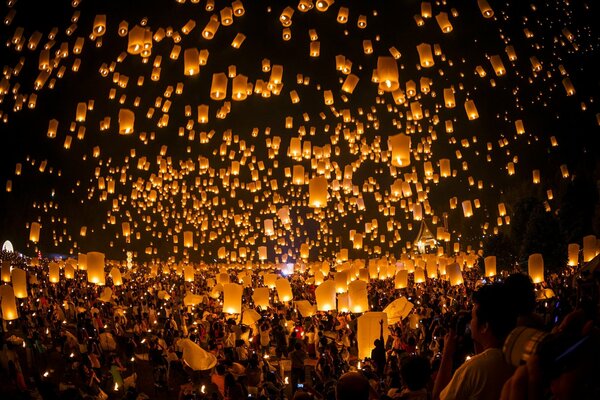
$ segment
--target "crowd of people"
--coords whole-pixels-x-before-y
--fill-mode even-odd
[[[357,346],[357,314],[331,311],[304,316],[294,304],[301,299],[315,303],[315,285],[309,284],[307,273],[298,271],[288,276],[295,300],[282,303],[273,290],[271,307],[257,310],[261,317],[248,323],[242,316],[223,313],[222,296],[215,296],[210,284],[222,268],[214,265],[197,272],[193,283],[174,273],[150,275],[145,267],[134,268],[117,287],[108,277],[105,285],[113,290],[107,299],[103,287],[88,283],[84,271],[77,271],[74,278],[50,283],[47,277],[47,259],[33,265],[29,258],[4,251],[2,261],[26,270],[29,277],[28,296],[18,300],[19,319],[2,322],[0,349],[2,398],[121,399],[165,398],[192,399],[422,399],[600,399],[600,382],[594,375],[600,365],[600,335],[598,329],[598,278],[591,273],[584,275],[579,267],[566,267],[562,273],[547,275],[544,283],[535,286],[527,274],[516,271],[485,280],[477,267],[463,271],[464,284],[452,286],[446,279],[430,279],[418,285],[411,281],[407,288],[396,289],[393,279],[372,280],[368,283],[369,311],[380,311],[402,295],[414,304],[412,315],[418,316],[416,325],[405,318],[387,327],[380,321],[381,337],[374,342],[370,357],[359,360]],[[190,341],[203,350],[209,364],[207,369],[193,368],[185,358],[185,347]],[[245,282],[242,302],[247,309],[253,308],[252,291],[263,284],[261,274],[255,271],[250,282]],[[190,291],[202,297],[197,306],[186,306],[183,299]],[[237,273],[232,268],[229,279],[236,283]]]

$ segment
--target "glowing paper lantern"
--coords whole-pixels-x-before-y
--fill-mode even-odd
[[[379,80],[379,89],[384,91],[389,92],[399,89],[399,82],[397,62],[393,57],[383,56],[379,56],[377,63],[377,72]]]
[[[280,301],[285,302],[291,301],[293,297],[292,293],[292,289],[290,283],[287,279],[281,278],[276,280],[275,284],[278,295]]]
[[[597,240],[595,235],[588,235],[583,238],[583,262],[588,262],[592,260],[599,253]]]
[[[29,240],[34,243],[38,243],[40,236],[40,228],[41,228],[40,224],[36,222],[32,222],[30,225],[30,231]]]
[[[75,275],[75,269],[73,265],[69,264],[67,264],[64,269],[64,274],[66,279],[73,279]]]
[[[106,31],[106,15],[104,14],[102,15],[96,15],[93,24],[93,31],[95,36],[100,37],[104,35]]]
[[[270,304],[270,297],[269,288],[265,287],[261,287],[263,288],[255,288],[254,291],[252,298],[256,307],[260,307],[264,309],[268,308]]]
[[[495,276],[497,271],[496,266],[496,256],[489,256],[484,259],[485,269],[485,276],[487,277],[491,277]]]
[[[78,262],[77,260],[78,269],[84,271],[82,270],[87,270],[87,254],[81,253],[79,253],[78,256]]]
[[[576,243],[572,243],[568,245],[568,265],[570,266],[574,266],[578,265],[579,261],[579,256],[580,246]]]
[[[388,334],[389,335],[387,314],[383,312],[366,312],[357,319],[358,359],[371,358],[371,351],[374,347],[374,341],[380,338],[382,329],[383,333],[384,345],[386,342]],[[383,330],[380,324],[380,321],[383,321]]]
[[[14,292],[16,298],[28,298],[27,285],[26,272],[19,268],[14,268],[12,271],[12,284]]]
[[[449,278],[450,284],[453,286],[459,285],[464,283],[464,282],[460,266],[458,263],[455,263],[451,264],[446,267],[446,271]]]
[[[49,282],[52,283],[58,283],[60,279],[60,269],[58,264],[54,262],[50,262],[48,267],[49,269]]]
[[[357,85],[359,81],[359,77],[353,74],[349,74],[346,78],[342,86],[341,90],[348,93],[352,94]]]
[[[241,313],[243,286],[233,283],[228,283],[223,286],[223,291],[224,295],[223,304],[223,312],[231,314],[237,314]]]
[[[348,286],[348,290],[349,310],[354,313],[359,313],[367,311],[369,309],[367,287],[367,283],[360,280],[356,280],[351,282]]]
[[[0,287],[1,307],[3,320],[8,321],[14,320],[18,318],[18,314],[15,296],[12,286],[8,285],[3,285]]]
[[[474,215],[473,214],[472,204],[470,200],[466,200],[461,203],[462,205],[463,213],[465,218],[468,218]]]
[[[420,267],[416,267],[414,271],[414,282],[417,283],[424,283],[425,281],[425,273],[424,269]]]
[[[114,285],[117,286],[123,285],[122,276],[122,275],[120,271],[117,267],[113,267],[110,272],[110,275],[112,279]]]
[[[431,44],[423,43],[417,46],[418,55],[419,53],[420,63],[421,67],[426,68],[428,68],[434,66],[434,62]]]
[[[528,261],[528,271],[529,275],[532,279],[533,283],[540,283],[544,281],[544,262],[542,254],[536,253],[529,256]]]
[[[493,17],[494,13],[494,12],[489,4],[487,0],[477,0],[478,6],[484,18],[489,18]]]
[[[339,293],[337,296],[337,311],[340,312],[348,312],[349,310],[349,298],[348,293]]]
[[[411,140],[410,136],[402,134],[398,134],[389,137],[388,142],[388,147],[391,149],[392,165],[396,167],[402,167],[409,166],[411,162]]]
[[[408,271],[406,270],[401,270],[396,273],[395,280],[395,288],[398,289],[402,289],[407,287],[408,285]]]
[[[104,269],[105,265],[105,254],[98,252],[87,252],[87,276],[88,282],[93,283],[99,285],[105,285],[105,273]]]
[[[327,180],[323,175],[318,177],[312,178],[309,182],[309,207],[318,208],[322,208],[327,204],[329,195],[328,190],[328,184]]]
[[[316,288],[315,292],[317,307],[317,311],[328,311],[332,310],[336,308],[336,288],[334,280],[327,280],[322,283]]]
[[[200,71],[200,65],[199,52],[197,48],[189,48],[184,51],[184,74],[188,76],[192,76],[198,74]]]
[[[119,130],[119,134],[131,134],[134,130],[134,126],[135,116],[134,112],[128,109],[120,109],[118,116]]]
[[[453,28],[453,27],[450,21],[449,22],[448,14],[444,12],[440,12],[437,16],[436,14],[436,20],[439,26],[443,33],[448,33],[452,32]]]
[[[474,120],[479,118],[478,110],[477,109],[473,100],[466,100],[464,104],[465,110],[469,120]]]
[[[6,260],[2,262],[1,276],[2,282],[8,283],[11,282],[11,278],[10,261]]]
[[[336,272],[334,277],[336,292],[339,293],[343,293],[347,292],[348,288],[348,271],[338,271],[340,272]]]
[[[247,99],[248,83],[248,78],[244,75],[240,74],[233,78],[232,87],[232,99],[236,101],[241,101]]]
[[[227,89],[228,79],[226,73],[214,73],[212,77],[212,82],[210,92],[210,98],[213,100],[221,100],[225,99],[227,93]]]

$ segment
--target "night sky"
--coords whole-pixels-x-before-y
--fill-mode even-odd
[[[208,1],[82,1],[74,7],[71,1],[38,2],[21,0],[0,5],[3,75],[0,79],[0,135],[3,140],[0,161],[0,240],[10,239],[18,251],[64,254],[102,250],[109,258],[124,259],[130,250],[138,260],[257,261],[259,245],[268,247],[268,261],[297,261],[302,243],[310,245],[310,259],[330,259],[345,247],[353,258],[396,257],[414,240],[421,223],[413,208],[419,207],[434,236],[446,217],[451,242],[478,249],[484,237],[509,229],[506,218],[498,225],[498,203],[505,203],[509,217],[516,200],[532,194],[546,201],[548,212],[557,212],[559,194],[574,176],[598,170],[600,110],[598,106],[599,64],[598,5],[591,1],[490,2],[494,17],[485,18],[476,0],[437,2],[403,1],[336,1],[325,11],[300,11],[298,1],[244,1],[244,15],[234,17],[231,26],[220,25],[212,41],[201,36],[212,16],[221,22],[231,2],[217,0],[212,11]],[[210,98],[212,74],[232,72],[247,76],[251,94],[243,101],[232,100],[232,78],[228,79],[227,96],[223,101]],[[391,48],[397,49],[399,93],[380,91],[372,79],[380,57],[392,57]],[[129,31],[141,24],[153,35],[150,57],[128,54],[128,36],[117,33],[121,22],[126,20]],[[402,133],[411,136],[411,165],[392,169],[387,138]],[[328,179],[329,201],[324,209],[308,208],[309,179],[321,175]],[[208,50],[209,57],[196,76],[184,76],[184,50]],[[120,135],[118,118],[121,108],[135,113],[133,134]],[[291,137],[311,144],[305,157],[295,159],[288,152]],[[421,68],[417,45],[431,44],[434,66]],[[293,185],[284,170],[302,164],[306,177],[304,185]],[[410,183],[411,195],[393,196],[391,186],[399,179]],[[106,15],[106,32],[100,38],[92,35],[96,15]],[[267,88],[274,65],[283,65],[282,85]],[[40,243],[29,242],[29,223],[42,223]],[[360,78],[352,94],[341,89],[348,72]],[[280,16],[288,6],[293,12],[287,41]],[[453,31],[444,34],[435,18],[446,12]],[[440,177],[440,159],[450,159],[452,177]],[[444,88],[454,90],[456,106],[448,109],[444,102]],[[480,117],[469,121],[464,104],[472,99]],[[499,56],[507,73],[497,76],[489,58]],[[39,67],[43,47],[49,48],[50,66],[43,72]],[[349,71],[336,70],[336,59],[340,54],[352,63]],[[198,123],[198,105],[209,105],[208,123]],[[194,231],[194,248],[184,249],[183,231]],[[78,102],[88,106],[84,121],[75,121]],[[345,166],[354,167],[349,188],[343,184]],[[230,46],[238,32],[247,37],[238,50]],[[460,203],[470,200],[474,216],[466,218]],[[55,139],[47,136],[51,119],[59,121]],[[364,235],[361,249],[350,239],[351,231]],[[319,57],[310,56],[310,41],[319,41]],[[40,73],[49,75],[42,88],[34,87]],[[274,235],[265,231],[264,220],[273,219]],[[196,27],[186,35],[181,28],[192,19]],[[78,37],[84,43],[80,55],[73,52]],[[233,162],[240,162],[239,175],[231,176]],[[348,11],[347,23],[337,22],[345,7]],[[333,104],[325,104],[324,91],[331,91]],[[122,224],[129,223],[131,235],[125,239]],[[174,46],[181,46],[178,59],[171,59]],[[564,85],[567,77],[575,90],[571,95]],[[538,170],[542,181],[534,185],[532,175]],[[359,16],[366,16],[366,27],[358,27]],[[293,90],[301,100],[294,105],[290,97]],[[525,131],[519,133],[514,122],[521,120]],[[516,59],[510,60],[507,46],[512,46]],[[289,222],[279,217],[287,206]],[[261,70],[265,58],[272,71]],[[422,119],[413,117],[420,104]],[[435,175],[425,175],[429,162]],[[280,139],[278,152],[270,143]],[[516,173],[507,173],[512,161]],[[107,130],[100,127],[109,118]],[[154,190],[157,200],[148,200]],[[458,207],[449,207],[454,197]],[[79,58],[78,72],[72,69]]]

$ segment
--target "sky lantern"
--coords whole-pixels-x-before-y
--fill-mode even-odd
[[[402,167],[409,166],[411,161],[411,147],[411,141],[410,136],[402,134],[399,134],[388,137],[388,145],[391,151],[392,165],[398,167]]]
[[[236,101],[241,101],[247,99],[248,78],[244,75],[241,74],[234,77],[232,83],[232,99]]]
[[[41,227],[39,223],[37,222],[32,222],[30,225],[30,229],[29,240],[34,243],[38,243],[40,236],[40,231]]]
[[[241,313],[242,300],[243,286],[233,283],[228,283],[223,286],[223,312],[230,314],[237,314]]]
[[[377,72],[379,80],[379,89],[387,92],[391,92],[399,88],[399,82],[398,69],[396,60],[392,57],[384,56],[379,56],[377,62]]]
[[[502,60],[499,55],[492,55],[490,58],[490,63],[491,63],[495,73],[498,77],[505,75],[506,71],[506,70],[502,61]]]
[[[96,15],[93,24],[93,32],[95,36],[100,37],[104,35],[106,31],[106,17],[105,13],[100,15]]]
[[[75,268],[72,264],[68,263],[65,267],[64,270],[64,274],[66,279],[73,279],[75,276]]]
[[[425,281],[425,272],[423,268],[421,267],[416,267],[414,271],[414,282],[417,283],[424,283]]]
[[[453,27],[448,17],[448,14],[444,12],[441,12],[435,16],[436,20],[440,28],[443,33],[448,33],[452,32],[453,28]]]
[[[569,77],[565,77],[562,81],[563,86],[566,92],[566,95],[569,96],[573,96],[575,93],[575,89],[573,84]]]
[[[348,291],[348,271],[339,271],[337,272],[336,272],[334,277],[336,293],[344,293]]]
[[[327,204],[329,195],[328,190],[328,184],[327,179],[323,176],[312,178],[309,182],[309,207],[318,208],[322,208]]]
[[[288,279],[282,278],[276,280],[275,284],[278,296],[280,301],[284,302],[288,302],[292,300],[293,299],[292,290],[290,283]]]
[[[462,206],[464,218],[468,218],[473,216],[473,213],[472,204],[470,200],[464,200],[461,204]]]
[[[88,266],[87,259],[87,254],[83,253],[79,253],[78,255],[78,259],[77,263],[79,271],[80,270],[87,270],[87,264]]]
[[[354,313],[358,313],[365,312],[369,310],[368,298],[367,287],[367,283],[361,280],[353,280],[348,286],[348,290],[349,310]]]
[[[97,285],[105,285],[105,273],[104,269],[105,265],[105,254],[98,252],[87,252],[87,274],[88,282],[93,283]]]
[[[456,104],[454,92],[452,88],[444,88],[443,92],[444,96],[444,103],[447,109],[448,108],[454,108]]]
[[[317,307],[317,311],[328,311],[332,310],[336,308],[336,288],[334,280],[327,280],[322,283],[316,288],[315,292]]]
[[[58,283],[60,279],[60,268],[58,264],[54,262],[50,262],[48,266],[49,272],[48,271],[49,281],[51,283]]]
[[[478,6],[484,18],[490,18],[494,16],[494,12],[489,4],[487,0],[477,0]]]
[[[381,333],[383,333],[384,344],[387,340],[387,336],[389,336],[388,323],[388,315],[384,312],[366,312],[358,318],[357,324],[358,359],[371,358],[371,350],[373,349],[375,340],[381,339],[380,338]]]
[[[267,247],[265,246],[259,246],[258,249],[258,258],[263,261],[267,259]]]
[[[11,281],[11,266],[9,261],[7,260],[6,260],[2,262],[1,277],[2,282],[6,283],[10,283]]]
[[[270,297],[269,288],[267,287],[262,287],[260,288],[256,288],[254,289],[253,298],[254,303],[256,307],[260,307],[264,309],[268,308],[270,304]]]
[[[0,287],[1,307],[3,320],[8,321],[14,320],[18,318],[18,314],[15,296],[12,286],[8,285],[2,285]]]
[[[577,266],[579,263],[579,254],[580,248],[579,244],[575,243],[572,243],[568,245],[568,265],[571,266]]]
[[[212,82],[210,92],[210,98],[214,100],[221,100],[225,99],[227,93],[227,89],[228,79],[225,73],[214,73],[212,76]]]
[[[217,18],[211,18],[205,27],[202,32],[202,36],[204,39],[211,40],[213,39],[220,25],[220,23]]]
[[[588,262],[592,260],[595,256],[599,254],[598,243],[595,235],[588,235],[583,238],[583,262]]]
[[[123,285],[122,276],[121,272],[117,267],[113,267],[110,272],[110,275],[115,286],[119,286]]]
[[[435,63],[433,57],[432,49],[431,45],[426,43],[422,43],[417,46],[417,50],[419,55],[420,63],[421,67],[426,68],[433,67]]]
[[[474,120],[479,118],[478,110],[477,109],[475,104],[473,100],[466,100],[464,104],[465,109],[467,116],[469,120]]]
[[[135,116],[134,112],[128,109],[120,109],[118,117],[119,127],[119,134],[129,134],[133,133],[134,127]]]
[[[184,50],[184,74],[188,76],[192,76],[197,74],[200,72],[200,68],[199,53],[197,48],[189,48]]]
[[[146,30],[142,27],[135,25],[128,33],[128,45],[127,49],[128,53],[133,55],[137,55],[141,53],[144,47],[145,34]]]
[[[359,79],[359,77],[353,74],[348,74],[342,85],[342,91],[352,94],[358,83]]]
[[[456,263],[452,263],[454,264],[451,264],[446,267],[446,271],[450,281],[450,284],[453,286],[459,285],[464,283],[463,277],[461,272],[460,265]]]
[[[26,272],[22,269],[18,268],[14,268],[12,271],[12,284],[14,292],[15,298],[28,298]]]
[[[485,257],[484,261],[485,269],[485,276],[487,277],[491,277],[496,276],[496,256],[487,256],[489,257]]]
[[[398,289],[406,288],[408,284],[408,271],[405,269],[398,271],[395,276],[395,288]]]
[[[530,255],[528,259],[528,273],[534,283],[540,283],[544,281],[544,262],[542,254],[536,253]]]

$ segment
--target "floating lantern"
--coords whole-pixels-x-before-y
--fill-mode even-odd
[[[87,272],[88,282],[93,283],[97,285],[105,285],[105,273],[104,269],[105,265],[104,258],[105,260],[105,254],[98,252],[87,252]]]
[[[386,313],[382,312],[366,312],[357,319],[357,331],[358,353],[358,359],[371,358],[371,350],[373,349],[375,340],[379,340],[382,333],[384,344],[386,343],[389,332],[387,328],[388,324],[388,318]],[[381,325],[381,320],[383,323],[383,328]]]
[[[336,288],[335,284],[333,280],[327,280],[322,283],[316,288],[315,292],[317,307],[317,311],[328,311],[333,310],[336,306]]]
[[[19,268],[14,268],[12,271],[12,283],[14,294],[16,298],[28,298],[26,272]]]
[[[397,272],[395,276],[395,288],[398,289],[402,289],[407,287],[408,285],[408,271],[404,269]]]
[[[529,275],[532,279],[533,283],[540,283],[544,281],[544,262],[542,254],[536,253],[529,256],[528,261],[528,271]]]
[[[402,167],[409,166],[411,161],[410,156],[411,152],[410,148],[411,144],[410,136],[402,134],[397,134],[388,138],[388,146],[391,151],[392,160],[392,165],[396,167]]]
[[[348,290],[349,310],[354,313],[358,313],[365,312],[369,310],[368,298],[367,287],[367,283],[361,280],[356,280],[351,282],[348,286]]]
[[[189,48],[184,51],[184,75],[191,76],[198,74],[200,71],[200,66],[199,53],[197,48]]]
[[[3,320],[8,321],[14,320],[18,318],[18,314],[15,296],[12,286],[8,285],[3,285],[0,287],[1,307]]]
[[[110,272],[110,275],[115,286],[119,286],[123,285],[122,276],[121,272],[120,271],[117,267],[113,267]]]
[[[463,214],[465,218],[468,218],[473,216],[473,212],[472,205],[470,200],[466,200],[461,203],[462,204]]]
[[[11,266],[9,261],[7,260],[6,260],[2,262],[1,277],[2,282],[9,283],[11,282]]]
[[[387,92],[391,92],[399,88],[399,84],[398,69],[396,60],[392,57],[380,56],[377,62],[377,73],[379,80],[379,89]]]
[[[41,227],[39,223],[33,221],[30,225],[30,229],[29,240],[34,243],[38,243],[40,236],[40,231]]]
[[[126,109],[120,109],[118,114],[119,130],[119,134],[130,134],[134,132],[134,127],[135,115],[133,111]]]
[[[292,289],[290,283],[287,279],[283,278],[281,278],[276,280],[275,284],[278,295],[280,301],[285,302],[291,301],[293,297],[292,293]]]
[[[577,266],[579,262],[579,256],[580,246],[576,243],[572,243],[568,245],[568,265],[571,266]]]
[[[452,32],[453,28],[453,27],[450,21],[449,22],[448,14],[444,12],[440,12],[437,16],[436,14],[436,20],[439,26],[443,33],[448,33]]]
[[[434,62],[431,44],[423,43],[417,46],[418,55],[419,53],[420,63],[421,67],[426,68],[428,68],[434,66]]]
[[[95,36],[100,37],[104,35],[106,31],[106,16],[107,15],[104,14],[100,15],[96,15],[93,24],[93,31]]]
[[[491,277],[496,276],[496,256],[489,256],[484,259],[485,269],[485,276],[487,277]]]
[[[595,256],[599,254],[597,239],[595,235],[588,235],[583,238],[583,262],[588,262],[592,260]]]
[[[266,288],[256,288],[254,289],[253,298],[254,303],[256,307],[260,307],[264,309],[268,308],[270,304],[270,297],[269,288],[264,287]]]
[[[328,182],[324,176],[312,178],[309,182],[309,207],[318,208],[322,208],[327,204],[329,195],[328,192]]]
[[[467,115],[469,120],[474,120],[479,118],[479,115],[477,109],[473,100],[467,100],[464,105],[465,109]]]
[[[52,283],[58,283],[60,279],[60,269],[58,264],[54,262],[50,262],[48,266],[49,272],[48,271],[49,278],[49,282]]]
[[[237,314],[241,313],[243,286],[233,283],[228,283],[223,286],[223,312],[231,314]]]
[[[494,13],[494,12],[489,4],[487,0],[477,0],[478,6],[484,18],[489,18],[493,17]]]
[[[226,96],[228,79],[225,73],[214,73],[212,77],[212,82],[210,91],[210,95],[211,99],[216,100],[223,100]]]

